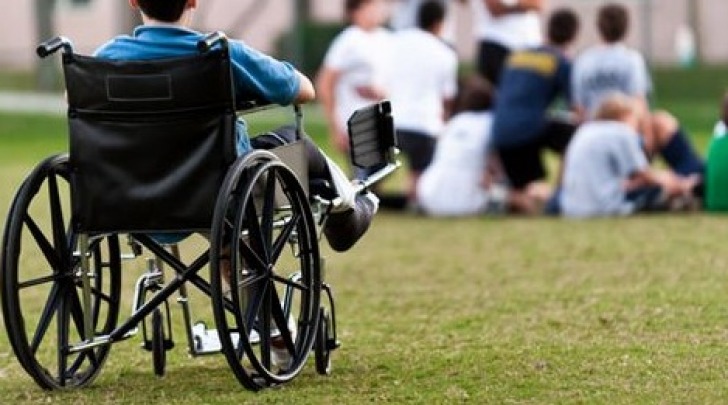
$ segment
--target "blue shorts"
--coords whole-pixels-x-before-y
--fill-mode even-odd
[[[663,189],[658,186],[644,186],[628,192],[625,196],[625,200],[634,204],[635,212],[649,212],[664,211],[668,209],[667,200],[664,196]]]

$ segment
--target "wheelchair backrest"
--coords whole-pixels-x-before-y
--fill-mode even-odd
[[[224,48],[188,57],[148,61],[110,61],[69,53],[63,54],[63,66],[67,92],[70,151],[72,208],[75,230],[85,232],[123,232],[199,230],[209,229],[216,197],[229,165],[235,160],[235,100],[228,55]]]

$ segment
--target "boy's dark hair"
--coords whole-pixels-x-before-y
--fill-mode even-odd
[[[441,1],[433,0],[422,3],[418,10],[417,19],[417,24],[419,28],[428,31],[432,29],[435,25],[444,21],[446,11],[444,6]]]
[[[552,44],[560,46],[571,42],[576,36],[580,26],[578,17],[573,10],[566,8],[556,9],[550,16],[548,23],[548,36],[549,40]]]
[[[464,78],[459,81],[459,88],[454,107],[454,114],[467,111],[486,111],[491,109],[494,96],[493,88],[490,83],[479,75],[475,74]]]
[[[139,7],[144,14],[149,17],[156,20],[166,22],[174,22],[180,19],[184,11],[187,0],[137,0]]]
[[[349,19],[350,19],[352,13],[356,11],[363,5],[370,1],[371,0],[346,0],[345,3],[345,14],[348,20]]]
[[[629,13],[624,5],[613,3],[604,6],[598,11],[597,24],[602,39],[608,42],[616,42],[622,40],[626,34],[629,24]]]

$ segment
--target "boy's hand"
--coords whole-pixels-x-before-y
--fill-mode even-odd
[[[365,86],[358,86],[356,89],[357,93],[360,97],[372,100],[377,101],[383,100],[386,96],[386,92],[384,89],[374,85],[369,85]]]

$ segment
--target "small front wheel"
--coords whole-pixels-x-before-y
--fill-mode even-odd
[[[331,375],[331,349],[329,346],[329,341],[331,336],[330,329],[330,321],[328,313],[323,307],[320,311],[316,338],[314,346],[315,353],[315,364],[317,372],[322,375]]]
[[[166,354],[164,330],[164,322],[162,312],[159,308],[153,312],[151,325],[152,331],[152,349],[154,373],[158,376],[162,376],[165,374],[166,358]]]

